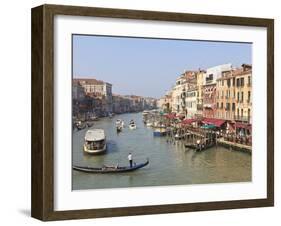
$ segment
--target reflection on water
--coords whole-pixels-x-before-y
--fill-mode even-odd
[[[251,181],[251,155],[249,154],[236,151],[231,151],[223,147],[215,147],[199,153],[192,150],[186,149],[181,141],[171,142],[167,142],[166,137],[153,137],[152,129],[145,127],[142,121],[142,117],[141,113],[130,113],[116,116],[111,119],[107,117],[96,122],[92,128],[100,128],[104,129],[107,137],[107,152],[103,155],[92,155],[84,154],[82,148],[84,137],[87,129],[73,132],[73,164],[90,166],[115,165],[129,165],[127,158],[128,153],[131,152],[135,162],[143,162],[148,157],[150,161],[149,165],[139,170],[131,172],[119,174],[89,174],[81,172],[73,171],[73,189],[115,188],[126,187],[154,186],[169,185],[194,184],[228,182],[240,182]],[[117,133],[115,127],[115,122],[119,117],[125,121],[126,126],[121,133]],[[137,124],[137,130],[130,130],[127,125],[132,118]]]

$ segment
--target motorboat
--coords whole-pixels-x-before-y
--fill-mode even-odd
[[[117,127],[124,128],[124,121],[120,119],[117,119],[116,122],[116,129]]]
[[[105,133],[103,129],[90,129],[92,130],[88,130],[85,135],[85,141],[83,146],[84,152],[91,154],[97,154],[102,153],[106,151],[106,138]]]
[[[152,127],[153,125],[153,123],[149,121],[147,121],[146,124],[147,127]]]
[[[87,121],[87,127],[91,127],[95,124],[94,123],[93,121]]]
[[[116,126],[116,129],[117,133],[121,132],[122,131],[122,127],[120,126]]]
[[[129,128],[132,129],[136,129],[137,128],[135,123],[132,119],[129,124]]]
[[[77,129],[80,130],[85,129],[87,125],[86,123],[81,121],[77,121],[76,126]]]
[[[167,128],[160,127],[156,127],[155,129],[154,127],[153,135],[156,136],[165,136],[167,132],[166,129]]]

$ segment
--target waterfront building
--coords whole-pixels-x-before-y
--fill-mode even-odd
[[[221,78],[224,71],[230,71],[232,67],[231,64],[222,64],[224,65],[220,65],[210,68],[208,68],[205,75],[204,74],[203,87],[203,117],[212,118],[216,116],[217,105],[216,98],[217,93],[216,90],[216,85],[217,79]]]
[[[73,79],[73,81],[75,84],[76,82],[80,84],[84,89],[85,94],[91,96],[99,96],[102,100],[103,107],[105,115],[111,112],[112,112],[112,84],[99,80],[98,80],[91,78],[79,78]]]
[[[172,111],[172,89],[171,91],[167,91],[166,94],[157,101],[157,107],[163,111],[165,113],[171,113]]]
[[[187,87],[185,101],[186,106],[185,109],[186,109],[185,116],[187,118],[195,118],[197,113],[197,88],[196,84],[189,84]]]
[[[81,111],[79,107],[83,101],[85,97],[85,95],[84,88],[77,82],[73,82],[72,95],[72,103],[73,107],[72,108],[73,112],[73,116],[75,117],[79,117],[82,112]]]
[[[217,93],[216,98],[217,106],[216,117],[222,119],[229,120],[233,120],[241,122],[251,123],[252,93],[252,88],[251,84],[252,78],[252,65],[243,64],[241,68],[233,69],[223,72],[222,77],[217,79]]]
[[[236,76],[236,102],[237,100],[236,111],[235,120],[238,121],[243,122],[252,123],[252,116],[251,118],[252,112],[252,66],[247,64],[242,64],[242,69],[237,71]]]
[[[185,106],[183,93],[185,92],[184,86],[185,88],[185,79],[184,74],[181,74],[176,80],[176,82],[173,88],[172,89],[172,112],[178,114],[185,114]]]

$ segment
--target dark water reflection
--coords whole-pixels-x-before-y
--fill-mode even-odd
[[[73,189],[117,188],[124,187],[154,186],[169,185],[194,184],[228,182],[240,182],[251,181],[251,155],[242,152],[232,151],[222,147],[217,147],[198,153],[191,150],[186,150],[181,141],[173,142],[167,142],[165,137],[153,137],[152,129],[145,127],[142,121],[142,117],[141,113],[134,113],[115,116],[111,119],[107,118],[102,119],[96,122],[92,128],[103,128],[106,132],[108,148],[106,154],[92,156],[83,153],[82,148],[85,133],[87,129],[73,132],[73,163],[79,165],[97,166],[118,164],[121,165],[128,165],[127,155],[131,151],[136,162],[143,162],[148,157],[150,161],[149,165],[137,171],[119,174],[89,174],[81,172],[73,171]],[[129,130],[127,126],[121,133],[117,134],[115,128],[115,122],[117,118],[123,119],[126,125],[133,118],[137,125],[137,130]]]

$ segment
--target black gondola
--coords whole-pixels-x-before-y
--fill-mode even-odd
[[[193,149],[197,151],[202,151],[210,148],[215,146],[216,145],[212,143],[212,144],[203,145],[191,144],[185,144],[185,147],[191,149]]]
[[[136,170],[144,167],[149,164],[149,159],[147,159],[147,161],[143,163],[138,164],[134,164],[132,167],[128,166],[109,166],[97,167],[79,166],[74,165],[73,168],[75,170],[88,173],[117,173],[128,172]]]

